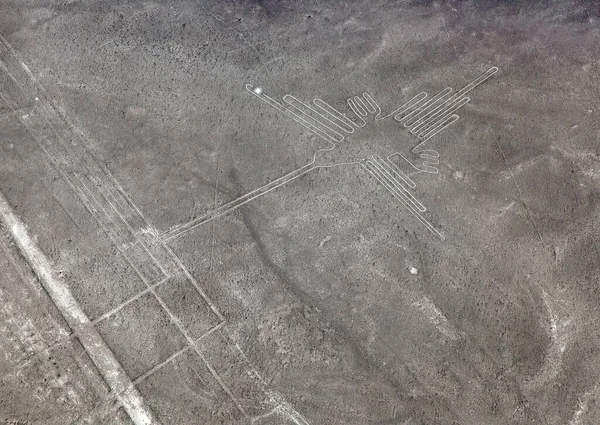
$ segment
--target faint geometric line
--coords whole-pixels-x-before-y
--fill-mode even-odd
[[[139,292],[116,307],[104,313],[95,319],[91,323],[94,325],[96,325],[102,321],[114,315],[132,303],[148,293],[152,290],[154,290],[166,282],[171,278],[167,277],[162,280],[156,283],[149,287],[147,287]]]
[[[163,361],[155,365],[147,371],[133,381],[133,384],[137,386],[143,381],[161,369],[175,359],[191,349],[192,348],[189,344],[177,351],[168,357]]]
[[[547,246],[545,242],[529,208],[525,202],[523,198],[523,194],[512,171],[508,166],[508,162],[503,150],[497,139],[494,140],[500,152],[504,162],[508,169],[512,180],[515,187],[518,195],[527,213],[528,220],[531,222],[543,248],[547,250]]]

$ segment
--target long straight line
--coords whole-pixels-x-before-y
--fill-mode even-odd
[[[279,178],[263,186],[237,198],[189,222],[173,228],[162,235],[164,241],[174,238],[192,229],[230,212],[255,199],[283,185],[319,167],[312,162]]]
[[[77,302],[67,286],[63,281],[55,277],[51,263],[44,253],[39,249],[31,237],[26,227],[13,211],[4,195],[0,191],[0,219],[6,227],[23,255],[71,329],[78,334],[80,342],[107,383],[127,412],[135,425],[150,425],[159,423],[150,410],[126,373],[110,349]]]

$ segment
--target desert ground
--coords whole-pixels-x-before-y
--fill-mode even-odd
[[[600,8],[596,0],[497,1],[177,0],[1,0],[0,11],[0,424],[25,425],[104,424],[109,425],[597,425],[600,421]]]

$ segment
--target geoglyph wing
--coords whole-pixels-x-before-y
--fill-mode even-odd
[[[359,165],[367,171],[398,201],[431,232],[441,239],[445,238],[423,215],[427,208],[410,192],[417,187],[411,176],[418,173],[438,174],[439,155],[436,151],[424,147],[427,141],[459,119],[456,112],[470,101],[467,94],[498,71],[497,67],[492,67],[459,91],[454,92],[452,88],[446,88],[431,98],[425,92],[421,92],[393,111],[383,116],[381,108],[369,93],[365,93],[347,99],[348,113],[344,113],[318,97],[311,103],[306,103],[289,94],[284,95],[280,102],[265,94],[262,88],[246,84],[246,90],[327,142],[329,146],[315,152],[313,159],[306,165],[219,207],[214,210],[187,223],[176,226],[164,234],[165,238],[171,238],[229,212],[287,183],[316,168],[350,165]],[[375,122],[391,117],[417,137],[419,142],[412,150],[412,154],[418,157],[417,161],[412,161],[399,152],[392,152],[385,158],[372,153],[368,157],[346,156],[338,161],[322,162],[324,152],[332,153],[337,147],[341,149],[346,138],[367,125],[367,116]],[[404,159],[412,171],[406,174],[389,159],[397,155]]]

